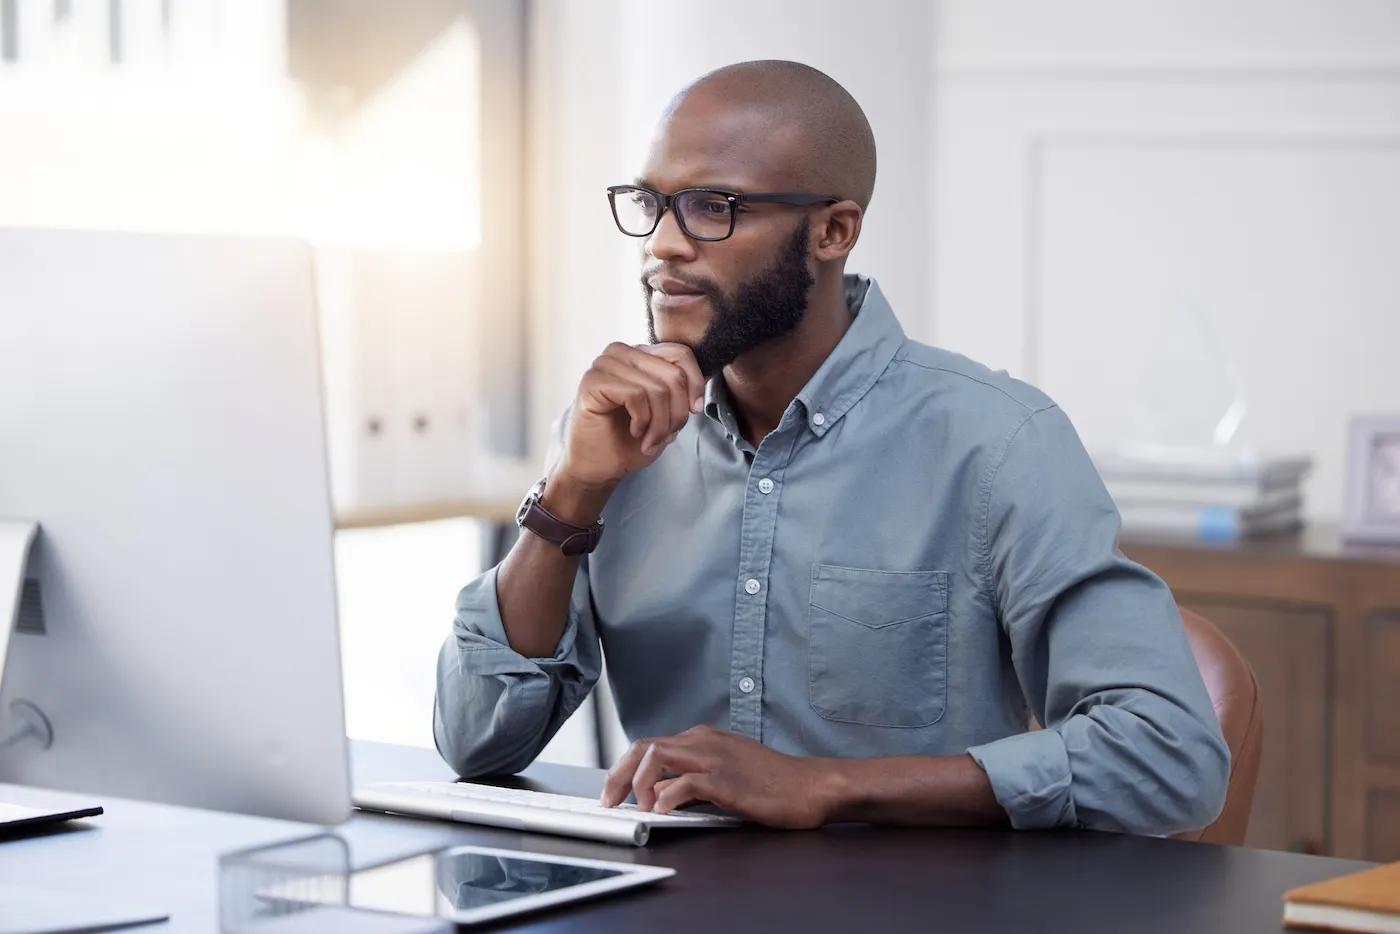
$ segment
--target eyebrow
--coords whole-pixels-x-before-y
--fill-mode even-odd
[[[701,184],[697,185],[689,185],[677,190],[696,189],[720,191],[735,194],[744,194],[749,193],[742,187],[726,184]],[[661,190],[642,177],[634,177],[633,185],[656,191]]]

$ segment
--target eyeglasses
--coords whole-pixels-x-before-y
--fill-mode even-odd
[[[841,199],[814,195],[784,193],[742,194],[713,189],[684,189],[668,195],[637,185],[618,185],[607,189],[613,215],[620,232],[633,237],[648,237],[655,231],[665,210],[672,210],[683,233],[694,240],[711,242],[723,240],[731,236],[735,228],[738,209],[744,204],[769,203],[800,206],[837,204]]]

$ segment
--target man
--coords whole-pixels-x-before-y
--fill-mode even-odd
[[[1162,834],[1207,825],[1223,806],[1229,755],[1170,593],[1161,581],[1117,551],[1118,516],[1066,416],[1037,390],[953,354],[907,340],[875,283],[843,272],[874,188],[874,137],[856,101],[825,74],[791,62],[753,62],[715,71],[678,94],[663,115],[640,179],[609,191],[618,228],[640,239],[651,346],[610,345],[584,377],[556,439],[549,475],[526,500],[522,536],[503,563],[462,590],[454,630],[439,656],[435,733],[439,750],[462,776],[523,769],[599,678],[601,641],[621,721],[634,743],[609,774],[603,804],[615,805],[634,791],[640,808],[664,811],[702,800],[766,825],[800,828],[847,820],[913,824],[1008,824],[1020,829],[1077,826]],[[1030,713],[1047,728],[1027,733]]]

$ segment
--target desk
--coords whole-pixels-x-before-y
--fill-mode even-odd
[[[745,829],[669,837],[644,850],[364,814],[346,826],[411,842],[446,836],[451,841],[661,864],[678,869],[678,876],[650,890],[526,919],[509,930],[587,934],[816,931],[1083,932],[1279,934],[1282,892],[1291,887],[1358,870],[1365,864],[1318,857],[1088,832],[1020,834],[1010,832],[898,830],[851,826],[801,833]],[[8,884],[147,894],[173,911],[171,923],[136,930],[153,934],[206,934],[217,930],[217,856],[221,852],[304,834],[304,825],[109,799],[106,814],[80,829],[0,843],[0,878]],[[432,751],[355,742],[353,747],[356,781],[447,778],[451,774]],[[595,793],[601,788],[602,772],[539,764],[524,774],[537,787],[570,793]],[[0,785],[0,795],[18,803],[51,804],[74,800],[72,795]]]

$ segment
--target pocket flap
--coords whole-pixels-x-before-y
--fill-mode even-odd
[[[947,612],[948,572],[930,570],[900,571],[871,570],[818,564],[813,566],[810,601],[813,606],[870,628],[879,628]]]

